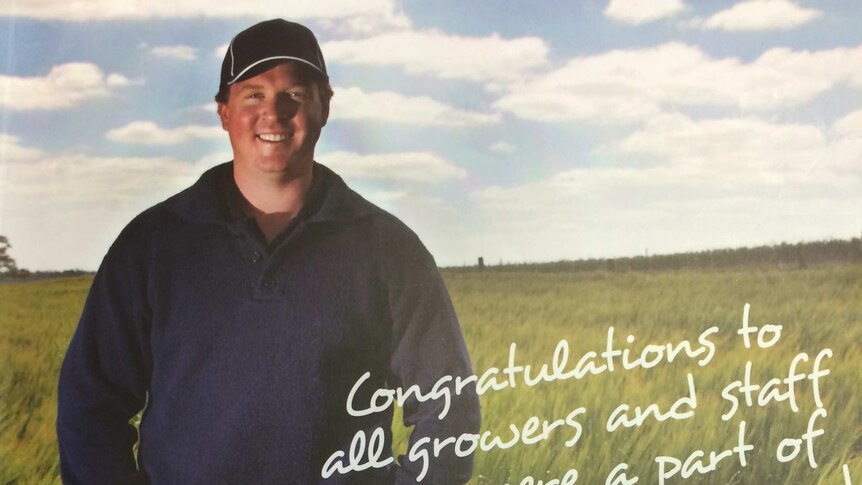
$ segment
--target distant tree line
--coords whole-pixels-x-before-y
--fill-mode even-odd
[[[530,263],[489,265],[482,260],[482,266],[449,267],[445,271],[521,271],[526,270],[542,272],[629,271],[658,271],[692,269],[719,269],[739,267],[752,268],[804,269],[810,266],[833,264],[862,264],[862,240],[854,238],[849,240],[831,240],[791,244],[787,243],[749,248],[722,249],[664,255],[641,256],[605,259],[591,259],[542,263]],[[45,271],[32,272],[18,267],[8,251],[11,246],[7,237],[0,235],[0,282],[25,279],[29,280],[86,275],[93,273],[81,270]]]
[[[30,274],[26,269],[18,268],[15,261],[8,252],[12,246],[6,236],[0,235],[0,276],[11,277],[25,277]]]
[[[38,271],[32,272],[26,269],[18,267],[15,260],[9,254],[9,250],[12,246],[6,236],[0,235],[0,283],[7,283],[26,280],[27,281],[43,279],[66,277],[94,274],[92,272],[76,269],[57,271]]]
[[[830,264],[853,264],[862,263],[862,240],[855,238],[848,240],[831,240],[791,244],[787,243],[749,248],[723,249],[665,255],[642,256],[606,259],[593,259],[539,263],[483,265],[482,271],[501,271],[530,270],[544,272],[611,271],[655,271],[693,269],[718,269],[738,267],[755,268],[777,268],[788,269]],[[476,270],[476,266],[469,267],[448,268],[449,271]]]

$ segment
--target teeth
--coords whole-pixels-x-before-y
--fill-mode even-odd
[[[263,140],[271,142],[279,142],[285,140],[285,136],[281,134],[260,134],[257,136]]]

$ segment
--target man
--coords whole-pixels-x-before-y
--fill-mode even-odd
[[[425,393],[443,376],[470,375],[471,369],[454,312],[434,261],[409,228],[352,192],[336,174],[313,161],[315,144],[328,117],[331,88],[323,58],[313,34],[302,25],[273,19],[240,32],[230,44],[222,68],[217,110],[233,147],[234,160],[207,171],[195,185],[139,215],[119,234],[98,271],[60,373],[58,425],[62,478],[68,483],[300,483],[417,483],[459,484],[470,478],[471,458],[458,458],[450,449],[423,464],[403,457],[397,467],[390,458],[392,407],[356,417],[346,409],[367,407],[376,389],[417,386]],[[444,420],[440,418],[442,399],[408,399],[404,404],[404,422],[413,427],[410,445],[478,431],[478,399],[470,387],[454,398]],[[352,444],[369,443],[376,430],[385,437],[385,453],[369,465],[348,464]],[[144,408],[138,436],[128,421]],[[139,437],[139,454],[131,450]],[[367,371],[371,377],[356,386]]]

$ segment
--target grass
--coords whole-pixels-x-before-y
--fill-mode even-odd
[[[635,369],[488,393],[483,396],[483,429],[509,440],[509,424],[522,425],[532,416],[553,421],[582,406],[587,410],[579,419],[584,433],[572,448],[563,443],[573,435],[573,428],[557,428],[542,442],[477,454],[473,484],[519,484],[526,475],[547,481],[577,468],[579,483],[604,483],[608,473],[619,463],[627,462],[629,475],[638,475],[640,484],[658,483],[656,456],[673,456],[683,461],[696,450],[720,452],[735,447],[740,420],[746,420],[746,441],[756,448],[747,454],[747,467],[741,468],[735,455],[718,462],[714,471],[693,474],[685,483],[843,484],[842,465],[847,464],[855,483],[862,483],[862,349],[862,265],[844,265],[792,270],[538,273],[526,269],[508,272],[444,272],[477,373],[507,364],[509,344],[517,343],[518,362],[536,367],[549,362],[560,339],[569,341],[572,362],[588,351],[603,351],[609,326],[615,327],[617,348],[628,348],[636,357],[647,344],[675,343],[686,339],[696,346],[701,331],[715,324],[721,330],[710,338],[716,348],[713,361],[701,368],[685,357],[647,369]],[[0,484],[58,483],[54,428],[57,372],[91,279],[86,277],[0,286]],[[775,459],[775,449],[784,438],[800,438],[815,407],[811,382],[798,383],[796,393],[800,410],[792,413],[786,401],[748,407],[743,402],[734,417],[724,422],[720,417],[729,407],[721,392],[725,385],[742,377],[745,361],[752,361],[752,383],[765,384],[771,377],[786,377],[791,359],[802,351],[812,358],[798,369],[809,373],[816,353],[827,346],[835,355],[823,363],[831,372],[822,379],[820,389],[827,415],[815,423],[826,432],[812,440],[817,469],[808,466],[804,442],[798,457],[784,464]],[[698,402],[693,418],[660,422],[648,418],[642,426],[606,432],[605,420],[618,403],[644,407],[655,402],[663,412],[687,392],[686,373],[694,374]],[[751,303],[750,325],[782,324],[781,340],[769,349],[745,349],[735,332],[741,322],[743,304]],[[396,427],[396,449],[405,449],[406,430]],[[677,476],[666,483],[681,483]]]
[[[0,484],[47,484],[60,483],[55,428],[57,391],[56,386],[60,365],[91,281],[90,277],[75,278],[0,286],[0,382]]]

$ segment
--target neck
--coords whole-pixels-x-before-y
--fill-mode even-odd
[[[306,173],[299,176],[289,176],[282,174],[266,174],[271,176],[250,175],[240,170],[234,165],[234,179],[245,201],[245,209],[247,214],[255,217],[257,223],[269,243],[286,228],[289,223],[301,210],[312,183],[312,171],[310,166]]]
[[[247,209],[251,215],[261,215],[284,214],[294,217],[301,208],[312,183],[312,170],[310,166],[306,172],[298,175],[276,174],[249,174],[239,168],[234,163],[234,179],[247,204]]]

